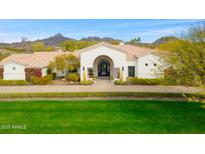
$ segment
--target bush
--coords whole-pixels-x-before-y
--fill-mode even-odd
[[[25,85],[28,83],[24,80],[0,80],[0,86],[18,86],[19,85],[20,86]]]
[[[148,79],[146,78],[140,79],[136,77],[134,77],[130,79],[131,83],[135,85],[158,85],[163,84],[163,79],[159,78],[153,79]]]
[[[118,85],[127,85],[129,83],[125,82],[127,81],[115,80],[115,84]]]
[[[33,77],[35,76],[31,77],[31,82],[36,85],[44,85],[48,84],[52,79],[53,81],[53,75],[51,74],[48,75],[43,77]]]
[[[114,80],[114,76],[110,76],[110,80]]]
[[[122,97],[139,97],[143,98],[148,97],[168,97],[171,99],[172,97],[175,101],[176,98],[184,98],[182,99],[189,97],[195,97],[203,99],[205,98],[205,93],[169,93],[161,92],[163,93],[157,92],[48,92],[41,92],[37,93],[0,93],[0,98],[26,98],[31,97],[29,98],[42,97],[48,98],[51,97]]]
[[[75,81],[76,82],[80,80],[78,79],[80,79],[78,74],[76,73],[70,73],[72,74],[68,74],[66,78],[68,81]]]
[[[54,73],[51,73],[53,77],[53,79],[56,79],[57,74],[53,72]]]
[[[50,68],[47,69],[47,74],[51,74],[52,73],[52,69]]]
[[[80,84],[83,85],[89,85],[93,84],[93,81],[91,80],[87,80],[85,81],[81,81]]]
[[[176,81],[178,80],[168,79],[164,79],[162,84],[165,85],[181,85]]]
[[[83,81],[86,82],[87,78],[86,74],[86,70],[84,70],[83,75]]]
[[[57,75],[55,72],[53,72],[51,68],[48,68],[47,71],[47,75],[52,75],[53,77],[53,79],[55,79]]]

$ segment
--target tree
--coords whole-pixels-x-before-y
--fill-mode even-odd
[[[190,28],[188,33],[186,35],[186,39],[169,42],[168,42],[159,46],[160,52],[164,62],[170,65],[172,69],[172,74],[176,80],[179,84],[188,85],[198,85],[205,84],[205,45],[203,41],[205,38],[205,32],[200,29],[198,25]],[[200,35],[197,34],[200,33]]]
[[[32,51],[43,51],[45,48],[45,46],[43,42],[36,42],[31,45]]]
[[[139,37],[132,39],[127,43],[135,44],[139,44],[141,42],[141,38]]]
[[[49,64],[49,67],[52,69],[56,69],[57,71],[61,71],[63,73],[68,74],[70,72],[75,72],[79,69],[80,65],[80,63],[79,58],[72,54],[61,54],[63,55],[59,55],[55,57],[54,61]]]
[[[76,50],[78,50],[95,44],[98,42],[81,41],[77,41],[69,40],[70,41],[65,41],[61,43],[60,42],[60,46],[65,50],[68,50],[72,52]]]
[[[29,39],[25,37],[21,37],[21,42],[27,42],[28,40]]]
[[[205,21],[198,23],[197,25],[191,26],[188,32],[189,33],[182,34],[182,38],[183,38],[190,41],[194,42],[198,42],[205,43]]]
[[[44,51],[45,51],[49,52],[54,51],[54,47],[50,46],[46,46],[48,47],[45,47]]]

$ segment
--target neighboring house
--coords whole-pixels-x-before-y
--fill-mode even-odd
[[[63,52],[36,52],[32,54],[13,54],[4,59],[0,62],[0,71],[1,75],[0,76],[3,76],[3,79],[8,80],[29,80],[32,75],[39,77],[43,77],[43,76],[47,75],[47,71],[49,63],[54,60],[54,59],[57,55],[64,54]]]
[[[119,78],[119,72],[121,71],[123,75],[123,80],[126,80],[127,77],[149,78],[154,78],[159,77],[156,75],[158,65],[161,65],[159,57],[155,53],[152,49],[123,44],[117,45],[112,45],[103,42],[89,47],[84,48],[73,53],[80,58],[80,77],[82,81],[84,73],[86,73],[87,78],[94,77],[112,77],[116,79]],[[47,69],[50,62],[54,60],[55,56],[62,54],[72,54],[69,52],[37,52],[32,54],[14,54],[6,58],[0,62],[0,75],[2,75],[4,80],[26,80],[30,74],[31,70],[34,71],[34,74],[38,74],[38,76],[43,76],[47,75]],[[162,72],[158,72],[159,75]]]

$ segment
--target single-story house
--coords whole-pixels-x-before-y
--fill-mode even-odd
[[[35,52],[31,54],[13,54],[8,57],[4,59],[0,62],[0,76],[5,80],[27,80],[29,73],[33,70],[37,76],[41,77],[47,75],[47,69],[50,62],[54,60],[55,56],[62,54],[73,54],[79,57],[80,61],[80,67],[79,71],[81,80],[82,80],[85,73],[87,78],[89,78],[92,76],[97,77],[112,77],[115,79],[119,78],[119,72],[121,71],[123,79],[125,81],[127,77],[150,78],[156,78],[158,73],[160,72],[156,73],[158,69],[156,68],[161,64],[160,57],[156,55],[155,51],[153,49],[124,44],[114,45],[102,42],[82,49],[71,53],[72,52]]]

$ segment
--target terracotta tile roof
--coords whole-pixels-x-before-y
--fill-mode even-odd
[[[127,53],[127,58],[128,60],[132,60],[136,58],[141,57],[145,55],[149,54],[154,51],[153,50],[149,48],[140,47],[131,45],[112,45],[102,42],[104,43],[99,43],[99,44],[88,47],[75,52],[36,52],[32,54],[13,54],[4,59],[0,62],[0,66],[1,68],[4,64],[12,61],[21,64],[26,66],[24,67],[38,67],[42,68],[43,67],[47,67],[50,62],[53,61],[55,56],[63,54],[73,54],[79,57],[81,53],[81,52],[86,51],[99,46],[101,45],[118,50],[122,52]]]
[[[49,63],[54,60],[54,57],[58,55],[65,54],[73,54],[77,56],[76,54],[68,52],[36,52],[32,54],[13,54],[4,59],[0,62],[0,66],[2,66],[7,63],[12,61],[26,66],[27,68],[30,67],[38,67],[42,68],[48,66]]]
[[[76,53],[80,54],[80,53],[88,51],[94,48],[96,48],[100,46],[103,46],[114,49],[115,50],[119,50],[117,51],[123,52],[127,54],[127,58],[128,60],[132,60],[136,58],[141,57],[145,55],[149,54],[153,52],[153,50],[149,48],[142,47],[130,45],[112,45],[105,42],[101,42],[101,43],[96,44],[79,50],[75,51]]]
[[[114,46],[123,50],[126,52],[127,52],[127,59],[130,60],[135,59],[133,58],[138,58],[144,56],[153,52],[153,50],[149,48],[141,47],[130,45],[114,45]]]

